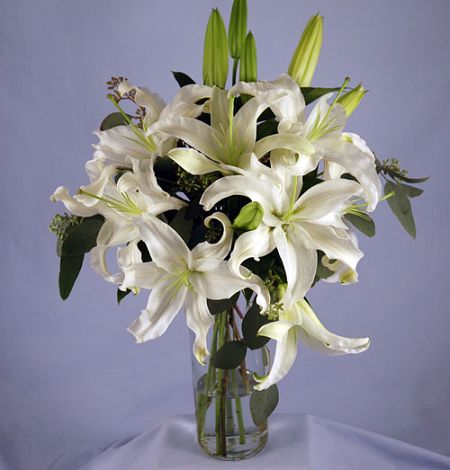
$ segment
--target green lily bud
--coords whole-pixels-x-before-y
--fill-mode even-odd
[[[247,0],[234,0],[231,12],[228,33],[228,40],[230,55],[233,59],[240,59],[242,46],[246,35],[247,27]]]
[[[218,9],[214,8],[212,11],[206,28],[204,48],[203,69],[203,78],[204,84],[211,86],[217,86],[221,88],[225,88],[228,74],[228,50],[226,29],[222,18]]]
[[[257,62],[256,43],[253,35],[250,31],[247,35],[243,44],[240,62],[240,75],[239,77],[241,81],[249,82],[253,82],[257,81]]]
[[[364,96],[368,92],[360,83],[358,86],[348,92],[344,94],[338,98],[337,103],[341,104],[344,108],[348,118],[358,106]]]
[[[248,231],[256,229],[260,224],[262,220],[264,214],[264,210],[260,203],[256,202],[251,202],[242,207],[238,215],[235,219],[233,223],[233,229],[244,230]]]
[[[298,83],[300,87],[306,87],[310,86],[317,64],[321,49],[323,30],[323,17],[316,13],[308,22],[305,28],[295,51],[292,57],[288,70],[288,74]]]

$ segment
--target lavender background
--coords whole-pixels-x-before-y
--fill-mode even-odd
[[[71,469],[116,439],[123,439],[156,425],[165,415],[193,412],[188,334],[181,313],[162,339],[139,346],[125,330],[146,302],[146,294],[126,299],[120,308],[115,303],[115,289],[92,273],[86,263],[71,298],[65,303],[58,299],[55,241],[46,228],[54,213],[63,209],[47,199],[57,185],[64,184],[74,191],[87,180],[82,165],[92,156],[93,131],[112,107],[105,97],[105,81],[112,75],[126,75],[132,82],[150,87],[169,101],[178,88],[169,70],[182,70],[200,81],[204,29],[211,7],[219,6],[227,22],[231,1],[113,1],[0,0],[0,109],[2,282],[0,324],[0,468],[10,470]],[[384,202],[376,212],[377,236],[373,239],[359,238],[366,255],[360,264],[360,284],[347,287],[324,285],[316,288],[310,299],[327,328],[344,335],[370,335],[373,347],[360,356],[325,358],[302,348],[291,374],[280,383],[281,401],[278,412],[310,413],[398,438],[448,455],[450,392],[448,341],[449,231],[448,148],[450,88],[449,43],[450,1],[349,0],[339,1],[249,0],[250,26],[259,47],[259,77],[272,79],[285,70],[305,22],[318,10],[325,16],[324,47],[313,85],[336,86],[348,75],[371,90],[360,108],[351,118],[347,129],[360,133],[381,159],[397,155],[413,176],[431,175],[424,196],[413,201],[419,233],[415,242],[401,229]]]

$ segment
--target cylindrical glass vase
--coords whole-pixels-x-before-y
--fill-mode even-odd
[[[203,366],[192,356],[193,381],[198,443],[207,455],[226,460],[241,460],[256,454],[264,447],[268,436],[267,421],[255,425],[250,408],[251,398],[255,382],[253,373],[262,376],[267,374],[268,353],[266,347],[255,350],[246,349],[245,358],[241,359],[239,350],[243,340],[240,332],[242,319],[238,306],[213,316],[216,320],[208,338],[208,347],[214,359]],[[220,369],[214,357],[218,358],[217,351],[225,353],[225,364]],[[240,361],[234,368],[230,368],[236,361]],[[229,348],[223,345],[234,342]],[[195,337],[191,334],[192,342]]]

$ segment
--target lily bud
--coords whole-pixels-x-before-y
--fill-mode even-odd
[[[205,35],[203,66],[203,78],[204,84],[211,86],[217,86],[221,88],[225,88],[228,74],[228,50],[226,29],[222,18],[218,9],[213,9],[208,22]]]
[[[288,74],[298,83],[300,87],[306,87],[310,86],[317,64],[321,49],[323,30],[323,17],[316,13],[308,22],[305,28],[295,51],[292,57],[288,70]]]
[[[337,103],[341,104],[344,108],[348,118],[358,106],[364,96],[368,92],[360,83],[358,86],[348,92],[344,94],[338,98]]]
[[[251,31],[247,35],[243,44],[241,55],[240,64],[240,75],[239,77],[241,81],[249,82],[253,82],[257,81],[257,62],[256,43]]]
[[[228,40],[230,55],[233,59],[240,59],[242,46],[246,36],[247,26],[247,0],[234,0],[231,12],[228,34]]]
[[[233,223],[233,229],[244,230],[248,231],[256,229],[260,224],[262,220],[264,214],[264,210],[260,203],[256,202],[251,202],[242,207],[238,215],[235,219]]]

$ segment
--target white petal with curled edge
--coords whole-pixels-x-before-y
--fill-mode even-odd
[[[199,293],[210,299],[217,300],[229,298],[234,294],[246,288],[251,288],[251,284],[248,280],[234,275],[230,272],[228,262],[226,261],[222,261],[211,271],[199,271],[193,272],[190,276],[190,281],[194,289]]]
[[[218,143],[224,137],[208,125],[198,120],[192,118],[178,117],[174,117],[169,120],[159,120],[152,126],[150,130],[163,132],[182,140],[195,149],[212,159],[217,159],[218,151]]]
[[[99,137],[100,142],[96,147],[105,153],[106,157],[111,149],[114,155],[113,160],[117,160],[117,155],[122,155],[123,161],[127,162],[127,156],[139,159],[149,159],[153,154],[134,133],[131,127],[132,126],[122,125],[103,131],[96,131],[95,134]]]
[[[297,331],[298,327],[293,326],[287,330],[284,335],[280,336],[277,342],[274,361],[270,371],[267,377],[255,386],[255,389],[260,390],[266,389],[280,380],[288,373],[296,358],[297,354]],[[281,328],[285,328],[282,325]],[[259,334],[261,333],[262,327]]]
[[[303,137],[291,134],[275,134],[264,137],[256,142],[254,149],[254,153],[260,158],[267,153],[276,149],[283,149],[292,151],[302,155],[314,155],[314,147],[310,142]]]
[[[127,265],[119,264],[124,273],[124,278],[121,287],[124,289],[132,289],[136,287],[146,289],[152,289],[159,283],[167,281],[175,282],[175,278],[174,275],[169,275],[154,262],[148,262],[144,263],[140,262],[135,262]]]
[[[153,339],[160,337],[167,329],[182,306],[186,296],[187,289],[184,285],[180,287],[174,286],[173,279],[169,279],[155,285],[148,298],[147,308],[142,311],[140,316],[128,327],[128,331],[135,336],[137,344]]]
[[[275,199],[279,192],[273,190],[270,180],[263,179],[250,176],[236,175],[232,175],[221,178],[217,180],[208,187],[203,194],[200,200],[200,204],[204,205],[206,210],[210,210],[216,203],[225,198],[235,195],[240,195],[248,197],[252,201],[257,201],[263,206],[264,212],[270,214],[273,208],[277,207],[278,203]]]
[[[252,258],[259,260],[259,257],[264,256],[272,252],[275,247],[275,243],[272,234],[273,229],[266,224],[262,223],[257,229],[250,231],[244,233],[238,237],[235,243],[233,251],[230,257],[230,270],[237,275],[241,275],[240,265],[247,259]]]
[[[143,214],[137,223],[142,240],[146,243],[153,261],[154,261],[167,272],[174,273],[186,270],[191,263],[192,255],[188,248],[178,233],[167,224],[159,219],[148,214]]]
[[[301,227],[293,226],[287,228],[286,234],[281,227],[275,228],[273,232],[275,243],[286,273],[287,282],[288,286],[283,300],[285,309],[290,308],[293,303],[299,298],[303,298],[312,285],[316,273],[317,265],[317,257],[316,250],[305,245],[305,240],[309,234],[305,234]]]
[[[180,148],[170,150],[167,156],[173,160],[187,172],[194,175],[199,175],[222,170],[221,169],[220,165],[213,161],[194,149]]]
[[[350,197],[358,195],[362,190],[361,185],[353,181],[342,179],[333,179],[315,185],[304,193],[296,202],[294,206],[295,218],[302,220],[309,220],[318,219],[336,211],[340,213],[343,205]]]
[[[207,347],[207,335],[210,328],[214,323],[214,318],[210,313],[207,304],[206,297],[191,290],[186,293],[185,307],[187,326],[195,333],[195,339],[193,347],[193,352],[198,362],[204,365],[208,356],[210,354]]]
[[[336,335],[328,331],[321,323],[307,302],[304,300],[298,302],[297,307],[301,310],[303,318],[303,322],[298,332],[299,336],[304,343],[311,348],[327,355],[336,355],[360,353],[368,349],[370,342],[369,338],[347,338]]]
[[[201,104],[196,104],[200,101],[211,97],[213,88],[209,86],[193,84],[182,87],[177,93],[173,99],[162,111],[160,117],[160,121],[171,120],[175,117],[182,116],[195,118],[199,116],[205,107],[205,103]]]
[[[305,106],[305,102],[298,85],[288,74],[283,74],[274,81],[260,81],[251,83],[243,82],[238,83],[230,89],[230,94],[243,94],[257,96],[267,101],[270,107],[279,121],[293,122],[304,121],[303,114]]]
[[[83,217],[87,217],[92,216],[98,213],[98,210],[94,207],[87,207],[72,197],[66,187],[59,186],[55,191],[49,199],[53,202],[62,202],[70,213],[79,216]]]
[[[194,259],[199,258],[205,258],[214,259],[222,261],[229,253],[231,248],[233,237],[233,231],[228,216],[223,213],[216,212],[205,219],[205,224],[208,228],[212,220],[217,220],[222,224],[223,232],[219,241],[215,243],[203,242],[195,246],[191,253]]]
[[[320,144],[324,153],[324,159],[338,164],[345,168],[345,170],[356,178],[364,189],[365,196],[369,203],[367,210],[370,212],[374,210],[382,193],[381,182],[376,170],[373,155],[362,150],[352,143],[336,139],[321,139]]]
[[[350,236],[343,238],[342,232],[336,232],[336,230],[331,227],[322,225],[312,224],[305,222],[301,222],[301,227],[309,236],[315,248],[322,251],[331,259],[336,259],[343,262],[352,269],[355,270],[358,262],[363,256],[363,252],[356,247]]]

